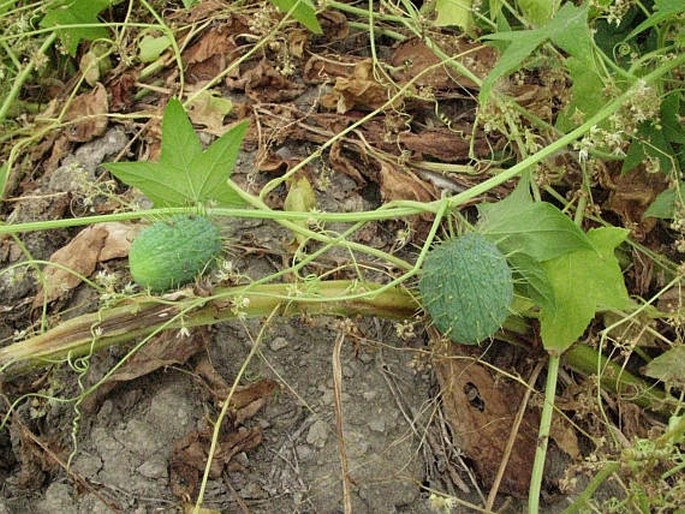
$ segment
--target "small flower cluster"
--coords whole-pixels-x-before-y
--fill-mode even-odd
[[[632,94],[621,110],[608,118],[609,124],[608,128],[593,126],[590,130],[582,139],[575,143],[574,147],[579,153],[579,161],[586,162],[591,151],[597,148],[609,152],[619,157],[625,157],[627,149],[632,139],[636,135],[641,124],[648,122],[657,123],[660,109],[660,100],[658,91],[640,78],[631,89]],[[657,159],[650,159],[647,165],[649,172],[658,171],[660,167]]]
[[[247,309],[250,305],[250,299],[241,295],[238,295],[232,299],[231,304],[231,312],[238,320],[243,321],[247,319]]]
[[[615,0],[607,5],[605,1],[591,0],[590,3],[591,8],[597,9],[601,12],[605,13],[606,17],[607,23],[612,24],[618,27],[631,7],[635,4],[634,0]]]
[[[416,332],[415,330],[417,321],[406,320],[399,322],[394,324],[396,334],[399,339],[406,341],[416,338]]]
[[[221,260],[219,264],[215,273],[215,276],[218,282],[232,285],[233,284],[239,284],[244,277],[235,266],[233,262],[228,260]]]
[[[678,253],[685,253],[685,208],[679,200],[680,195],[680,191],[676,189],[677,192],[676,197],[676,201],[673,218],[669,227],[676,232],[675,248]],[[685,272],[685,268],[681,271]]]
[[[266,2],[263,7],[256,11],[248,20],[248,27],[251,33],[260,36],[265,36],[272,30],[276,22],[278,14],[278,10],[273,4]]]
[[[116,274],[102,270],[96,273],[94,277],[94,281],[102,290],[99,297],[101,306],[103,308],[110,306],[122,299],[127,298],[134,294],[136,287],[133,283],[129,282],[125,285],[121,291],[117,290],[120,277]]]

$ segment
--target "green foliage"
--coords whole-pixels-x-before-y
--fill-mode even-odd
[[[270,0],[271,3],[284,13],[290,13],[293,18],[315,34],[322,34],[323,32],[319,23],[316,17],[316,12],[310,0]]]
[[[217,227],[204,217],[195,217],[180,215],[157,223],[143,230],[134,241],[129,252],[129,264],[131,274],[135,282],[154,291],[165,291],[187,284],[208,267],[221,251],[222,241]]]
[[[9,174],[9,167],[7,161],[0,166],[0,201],[2,201],[4,196],[6,186]]]
[[[566,3],[558,12],[554,18],[544,25],[536,29],[519,31],[499,32],[485,36],[485,40],[502,41],[509,43],[497,64],[488,75],[481,86],[480,101],[486,102],[495,83],[498,79],[521,67],[525,59],[529,57],[541,44],[550,41],[570,55],[588,64],[592,54],[592,36],[587,22],[588,10],[588,5],[577,7],[570,3]]]
[[[16,1],[17,0],[0,0],[0,15],[1,15],[9,11],[15,7]]]
[[[685,346],[674,346],[648,363],[645,367],[644,374],[649,377],[662,381],[674,387],[681,388],[685,385]]]
[[[108,7],[117,3],[122,0],[58,0],[50,4],[46,14],[40,23],[41,27],[46,28],[61,26],[56,29],[64,47],[70,56],[75,56],[79,44],[81,40],[93,41],[99,38],[106,38],[109,34],[107,29],[98,22],[98,14]],[[89,27],[78,26],[87,24],[94,25]],[[76,25],[72,28],[67,26]]]
[[[481,219],[477,227],[480,232],[444,243],[430,251],[419,286],[426,308],[437,327],[457,342],[473,344],[492,334],[504,320],[511,299],[507,296],[512,280],[508,265],[505,273],[503,251],[514,271],[518,290],[538,305],[543,344],[548,351],[560,354],[579,338],[597,312],[612,309],[628,309],[632,306],[614,250],[627,236],[628,230],[612,227],[593,229],[587,235],[556,207],[546,202],[534,202],[530,196],[528,180],[523,180],[511,195],[498,203],[480,206]],[[486,243],[486,237],[498,244]]]
[[[664,219],[673,219],[678,207],[685,205],[685,198],[683,194],[685,191],[685,182],[680,181],[673,187],[665,190],[658,195],[654,201],[645,212],[643,216]]]
[[[158,59],[165,50],[171,46],[171,42],[166,35],[156,37],[149,35],[144,35],[138,44],[139,52],[139,58],[141,62],[146,63],[152,62]]]
[[[588,66],[587,60],[574,57],[569,57],[565,62],[569,74],[573,79],[570,101],[566,107],[559,115],[556,122],[556,127],[565,132],[569,131],[578,124],[573,119],[587,119],[601,109],[607,103],[607,98],[603,91],[604,87],[604,79],[594,66]]]
[[[495,204],[480,206],[481,219],[478,228],[489,237],[495,239],[523,283],[518,288],[540,307],[541,334],[544,346],[548,351],[561,352],[579,338],[598,310],[627,308],[631,306],[618,262],[612,251],[627,237],[627,230],[612,227],[591,230],[587,235],[551,203],[533,202],[528,189],[529,180],[523,180],[509,197]]]
[[[560,353],[564,351],[580,337],[589,324],[596,312],[611,309],[627,309],[632,306],[614,250],[628,236],[628,230],[614,227],[604,227],[592,230],[587,234],[595,249],[576,251],[545,262],[543,267],[554,293],[554,305],[543,305],[540,318],[542,339],[545,349],[552,352]]]
[[[671,19],[676,15],[685,12],[685,3],[680,0],[655,0],[654,4],[655,12],[644,21],[632,30],[630,37],[634,37],[649,29],[657,27],[660,24]]]
[[[546,202],[534,202],[529,193],[527,180],[522,180],[514,192],[502,201],[492,204],[484,204],[479,206],[480,219],[479,230],[495,240],[505,253],[520,253],[528,255],[537,262],[548,260],[576,250],[593,248],[589,239],[573,222],[556,207]]]
[[[235,191],[228,186],[227,181],[235,165],[239,149],[247,127],[247,121],[237,124],[203,151],[200,142],[180,102],[172,98],[166,107],[162,125],[162,146],[160,162],[131,162],[109,163],[103,166],[128,185],[138,187],[151,199],[156,207],[169,207],[211,203],[220,206],[239,206],[244,204]]]
[[[682,150],[682,146],[685,142],[685,128],[678,118],[684,114],[680,91],[673,91],[662,98],[659,110],[659,119],[654,122],[650,120],[640,124],[637,133],[633,139],[623,163],[622,172],[626,173],[632,170],[647,158],[659,163],[659,171],[670,174],[680,168],[685,167],[685,155]]]
[[[419,285],[425,308],[438,329],[455,342],[463,344],[475,344],[490,336],[501,327],[509,312],[509,307],[513,298],[513,284],[511,271],[504,257],[495,245],[479,234],[472,233],[442,243],[431,250],[426,259]]]
[[[459,27],[468,33],[472,31],[474,23],[471,10],[472,6],[472,0],[436,0],[435,6],[436,16],[435,24],[440,27],[451,26],[455,26]]]
[[[523,13],[528,22],[535,26],[540,26],[548,22],[553,16],[556,11],[559,7],[559,0],[517,0],[517,4]]]

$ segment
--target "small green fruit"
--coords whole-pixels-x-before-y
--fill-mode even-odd
[[[201,273],[222,250],[222,241],[218,228],[206,218],[199,216],[178,215],[157,223],[143,230],[133,242],[129,254],[130,272],[135,282],[154,291],[164,291],[184,285],[194,280],[197,275]]]
[[[419,283],[419,288],[425,308],[439,330],[455,342],[465,344],[475,344],[492,335],[499,329],[509,313],[509,307],[513,299],[513,286],[512,273],[503,255],[495,245],[479,234],[472,233],[461,237],[443,242],[431,250],[427,256]]]

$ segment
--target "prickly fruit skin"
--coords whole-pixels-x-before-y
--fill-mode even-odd
[[[194,280],[222,250],[222,241],[218,228],[206,218],[199,216],[178,215],[157,223],[143,230],[132,243],[129,254],[130,272],[135,282],[154,291],[166,291],[186,284]]]
[[[476,344],[495,333],[501,326],[508,314],[508,309],[513,299],[513,287],[512,274],[504,256],[495,245],[479,234],[472,233],[442,243],[431,250],[427,256],[419,283],[419,288],[425,309],[431,317],[437,328],[455,342],[463,344]]]

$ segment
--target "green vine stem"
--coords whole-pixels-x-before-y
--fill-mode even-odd
[[[245,317],[253,318],[266,316],[279,306],[281,316],[286,317],[300,314],[352,316],[362,314],[400,320],[414,317],[421,307],[412,296],[400,288],[381,289],[379,284],[341,280],[296,284],[272,284],[218,288],[212,296],[206,298],[193,296],[173,301],[162,298],[146,296],[136,298],[127,304],[84,315],[65,321],[44,333],[0,349],[0,379],[19,374],[33,367],[52,364],[93,352],[106,347],[131,341],[162,329],[176,329],[213,324]]]
[[[565,509],[561,514],[575,514],[586,511],[584,509],[589,509],[588,504],[595,492],[599,487],[607,478],[620,469],[620,462],[609,462],[596,474],[585,489],[575,500],[573,504]]]
[[[0,122],[4,121],[11,107],[25,83],[33,71],[38,57],[33,57],[24,67],[16,77],[11,88],[0,107]],[[56,32],[52,32],[43,42],[36,54],[36,56],[41,56],[50,48],[57,38]]]
[[[560,360],[560,354],[550,352],[549,357],[544,402],[540,420],[540,426],[536,449],[534,464],[531,476],[529,494],[529,514],[537,514],[539,511],[539,503],[546,456],[552,420]]]
[[[415,318],[420,311],[418,300],[406,289],[365,282],[340,280],[295,284],[266,284],[215,289],[215,294],[209,297],[190,296],[172,301],[159,297],[143,296],[132,299],[125,304],[72,318],[43,333],[0,349],[0,380],[27,372],[32,368],[58,363],[117,344],[124,344],[163,330],[187,328],[234,320],[240,317],[254,318],[267,316],[276,307],[281,307],[279,314],[284,317],[302,314],[338,315],[343,316],[365,315],[400,321]],[[665,415],[672,413],[677,400],[630,373],[586,345],[576,345],[563,354],[564,364],[579,373],[588,376],[596,374],[599,363],[604,372],[599,380],[603,388],[643,407]],[[505,328],[524,335],[528,329],[512,316],[513,323],[505,322]],[[236,309],[238,299],[246,300],[242,309]]]

